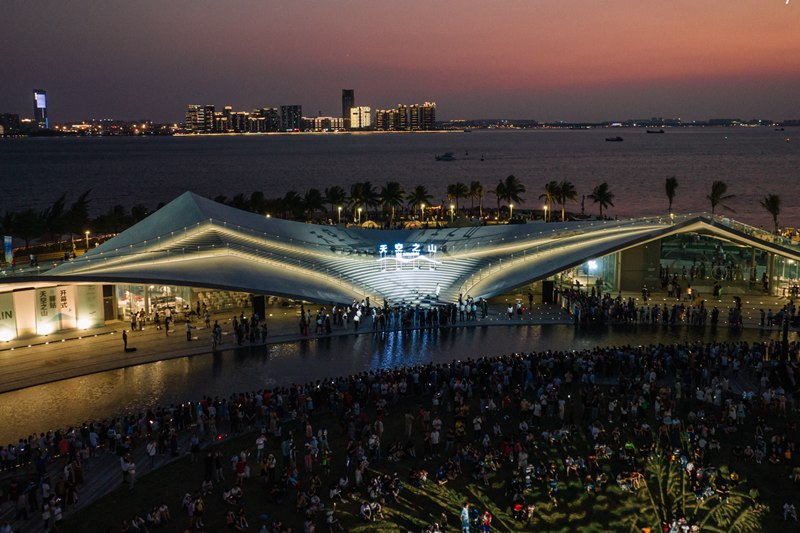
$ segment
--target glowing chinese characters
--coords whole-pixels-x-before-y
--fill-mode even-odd
[[[438,249],[438,244],[429,243],[423,247],[421,243],[413,243],[409,244],[401,243],[395,243],[392,248],[391,252],[388,244],[381,244],[378,248],[379,256],[378,260],[382,270],[388,270],[392,262],[395,270],[418,270],[425,265],[428,270],[434,270],[436,265],[441,263],[435,259]]]

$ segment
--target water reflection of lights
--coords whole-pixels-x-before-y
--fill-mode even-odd
[[[325,338],[182,358],[99,373],[16,391],[0,395],[0,442],[15,442],[21,435],[79,424],[87,420],[123,414],[136,414],[150,407],[198,400],[204,395],[227,397],[230,393],[256,390],[373,370],[432,362],[436,363],[521,352],[582,349],[605,345],[687,342],[697,338],[754,340],[762,334],[755,330],[746,330],[738,336],[723,328],[716,333],[680,329],[676,330],[650,327],[579,328],[563,325],[548,326],[502,326],[378,333],[365,329],[357,336]],[[772,338],[777,338],[778,332],[771,332]]]

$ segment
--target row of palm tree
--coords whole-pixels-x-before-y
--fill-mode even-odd
[[[16,212],[6,212],[0,221],[0,229],[4,234],[17,236],[25,241],[27,249],[32,239],[39,239],[47,243],[60,241],[64,235],[83,235],[90,225],[89,209],[91,189],[79,195],[71,205],[67,206],[66,194],[62,194],[53,204],[40,211],[29,208]]]
[[[397,213],[405,211],[423,216],[426,208],[434,205],[433,196],[424,185],[417,185],[408,192],[397,182],[391,181],[378,188],[369,181],[353,183],[348,194],[340,185],[321,190],[310,188],[302,195],[291,189],[283,197],[269,199],[259,190],[248,195],[238,194],[230,199],[220,195],[214,200],[239,208],[263,214],[270,213],[290,219],[312,219],[320,212],[333,218],[345,208],[345,218],[352,209],[352,220],[360,220],[359,210],[365,212],[367,217],[381,209],[387,214],[390,224],[394,225]],[[89,218],[90,190],[81,194],[68,208],[66,195],[62,195],[50,206],[40,211],[28,208],[17,212],[7,212],[0,220],[0,229],[5,234],[12,234],[24,240],[27,247],[31,240],[38,239],[45,242],[57,242],[65,235],[80,235],[89,228],[95,233],[117,233],[149,215],[149,210],[141,204],[133,206],[128,214],[122,205],[117,205],[93,219]],[[506,214],[510,216],[513,204],[524,204],[525,185],[512,174],[487,190],[478,180],[469,184],[457,182],[447,186],[447,197],[457,211],[461,209],[460,200],[470,199],[470,211],[474,211],[477,202],[480,217],[484,217],[484,200],[487,194],[495,197],[498,216],[502,213],[503,203],[507,207]],[[560,219],[565,221],[567,203],[577,201],[577,192],[573,183],[568,181],[550,181],[544,185],[544,193],[538,197],[545,202],[545,220],[550,222],[557,207],[560,211]],[[710,203],[712,215],[716,215],[718,208],[734,211],[728,204],[736,196],[729,193],[727,183],[718,180],[713,182],[706,198]],[[608,208],[614,206],[614,195],[607,182],[602,182],[587,197],[598,205],[601,217]],[[778,219],[781,211],[781,196],[768,193],[759,203],[771,215],[776,233],[779,227]],[[672,213],[679,182],[675,176],[666,177],[665,190],[668,202],[668,212]]]
[[[270,211],[290,217],[300,218],[304,216],[312,218],[316,212],[324,212],[326,204],[330,206],[329,214],[335,214],[337,206],[347,206],[353,210],[353,219],[357,218],[359,207],[368,213],[383,208],[393,224],[397,211],[406,207],[410,213],[418,212],[422,216],[425,207],[432,206],[433,198],[424,185],[417,185],[407,193],[398,182],[388,182],[378,190],[369,181],[352,184],[349,195],[339,186],[327,188],[322,192],[310,188],[303,197],[294,191],[289,191],[283,198],[270,201],[265,200],[260,192],[253,193],[249,203],[239,194],[230,202],[223,196],[216,200],[241,208],[263,213]],[[474,211],[475,203],[478,203],[480,218],[484,216],[484,199],[487,194],[495,197],[499,217],[504,202],[506,207],[524,203],[525,186],[512,174],[487,191],[479,181],[473,181],[468,185],[459,181],[447,186],[447,197],[456,210],[460,210],[460,199],[471,199],[470,210]],[[544,213],[545,221],[552,221],[557,207],[560,212],[560,220],[566,220],[567,203],[577,201],[577,190],[571,181],[550,181],[544,185],[544,192],[537,197],[545,203]],[[712,216],[717,214],[718,208],[734,211],[728,204],[736,196],[729,193],[727,184],[723,181],[713,181],[706,197],[710,204]],[[595,187],[587,197],[599,206],[600,217],[610,207],[614,207],[614,194],[606,181]],[[767,194],[759,203],[772,216],[775,232],[779,230],[778,218],[781,210],[781,197],[775,194]],[[679,186],[676,176],[668,176],[665,181],[665,191],[668,202],[668,211],[671,215]],[[253,197],[261,199],[254,202]],[[510,207],[506,212],[510,215]]]
[[[717,207],[720,207],[728,211],[735,212],[726,202],[735,198],[735,194],[729,194],[727,184],[723,181],[717,180],[712,182],[710,191],[706,198],[710,203],[712,217],[716,214]],[[771,215],[775,233],[779,233],[779,224],[778,220],[781,210],[781,198],[779,195],[770,193],[759,201],[760,205]],[[665,182],[665,191],[669,203],[668,212],[672,214],[672,206],[678,187],[678,182],[676,176],[669,176]]]

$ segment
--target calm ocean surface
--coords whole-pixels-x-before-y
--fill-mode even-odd
[[[591,130],[477,131],[469,133],[334,135],[290,135],[213,137],[0,139],[0,212],[32,207],[40,210],[66,191],[69,199],[92,187],[92,210],[95,215],[119,203],[129,208],[138,203],[154,208],[188,190],[210,197],[262,190],[268,197],[281,196],[291,188],[302,194],[307,189],[339,185],[348,190],[351,183],[369,179],[376,187],[395,179],[407,189],[423,183],[436,198],[444,198],[447,184],[480,180],[487,190],[510,173],[520,178],[527,188],[523,208],[541,207],[538,197],[548,180],[569,180],[575,183],[579,196],[590,193],[594,186],[606,180],[617,197],[609,215],[634,216],[664,212],[667,204],[664,189],[664,178],[675,174],[680,182],[674,208],[679,212],[710,210],[706,196],[712,180],[725,180],[735,198],[728,203],[737,212],[731,217],[754,225],[770,227],[772,221],[757,201],[768,193],[780,194],[783,202],[781,225],[799,225],[800,199],[796,189],[800,175],[800,131],[791,128],[779,133],[770,128],[669,129],[665,135],[647,135],[644,129]],[[452,151],[459,160],[437,163],[433,155]],[[604,142],[604,137],[622,135],[623,143]],[[587,199],[586,212],[596,213],[596,207]],[[495,206],[495,198],[488,196],[484,205]]]

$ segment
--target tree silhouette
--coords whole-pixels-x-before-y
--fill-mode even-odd
[[[772,216],[774,227],[774,232],[778,234],[778,218],[781,208],[781,197],[776,194],[769,194],[760,201],[760,205]]]
[[[501,201],[506,198],[506,186],[504,182],[500,180],[494,189],[488,192],[496,197],[497,207],[497,216],[499,219],[500,211]]]
[[[508,175],[504,181],[504,190],[505,188],[504,198],[508,204],[515,203],[524,203],[524,198],[521,197],[521,194],[525,193],[526,189],[519,179],[512,175]]]
[[[343,188],[339,186],[333,186],[324,190],[325,202],[330,205],[330,216],[333,217],[335,206],[342,206],[347,200],[347,195]]]
[[[469,194],[470,198],[474,201],[476,198],[479,202],[479,215],[482,219],[483,215],[483,207],[484,189],[482,185],[479,181],[473,181],[470,183]],[[474,209],[474,202],[472,206]]]
[[[430,206],[432,198],[425,186],[421,185],[416,185],[408,195],[408,203],[409,209],[413,211],[415,208],[419,207],[422,215],[421,205],[426,205]]]
[[[613,199],[615,195],[611,192],[607,183],[604,182],[595,187],[592,193],[587,196],[589,198],[599,205],[600,211],[600,218],[603,218],[603,209],[610,206],[614,207]]]
[[[707,197],[711,204],[711,211],[712,217],[715,213],[716,209],[718,205],[729,211],[733,211],[734,210],[723,203],[728,200],[732,199],[736,196],[732,194],[727,194],[727,185],[724,181],[717,180],[712,183],[711,190]]]
[[[560,193],[559,183],[554,180],[552,180],[545,185],[545,192],[539,196],[539,199],[545,201],[545,222],[549,221],[552,215],[552,206],[559,201]]]
[[[665,185],[665,190],[668,200],[669,204],[668,208],[668,212],[672,214],[672,209],[673,201],[675,197],[678,186],[678,182],[676,176],[671,176],[666,178]]]
[[[390,224],[394,225],[395,213],[396,208],[402,207],[405,196],[405,192],[402,187],[398,182],[389,182],[381,189],[380,198],[383,207],[391,212]]]
[[[557,193],[559,202],[561,206],[561,217],[562,223],[565,219],[565,207],[567,201],[576,201],[577,195],[574,184],[569,181],[562,181],[558,184]]]
[[[313,219],[315,211],[324,211],[324,206],[325,202],[323,196],[319,190],[315,188],[311,188],[304,193],[303,202],[304,208],[309,219]]]
[[[469,193],[469,189],[465,183],[458,182],[454,184],[448,185],[447,190],[447,194],[450,199],[455,201],[455,206],[457,211],[459,208],[459,199],[467,197]]]

